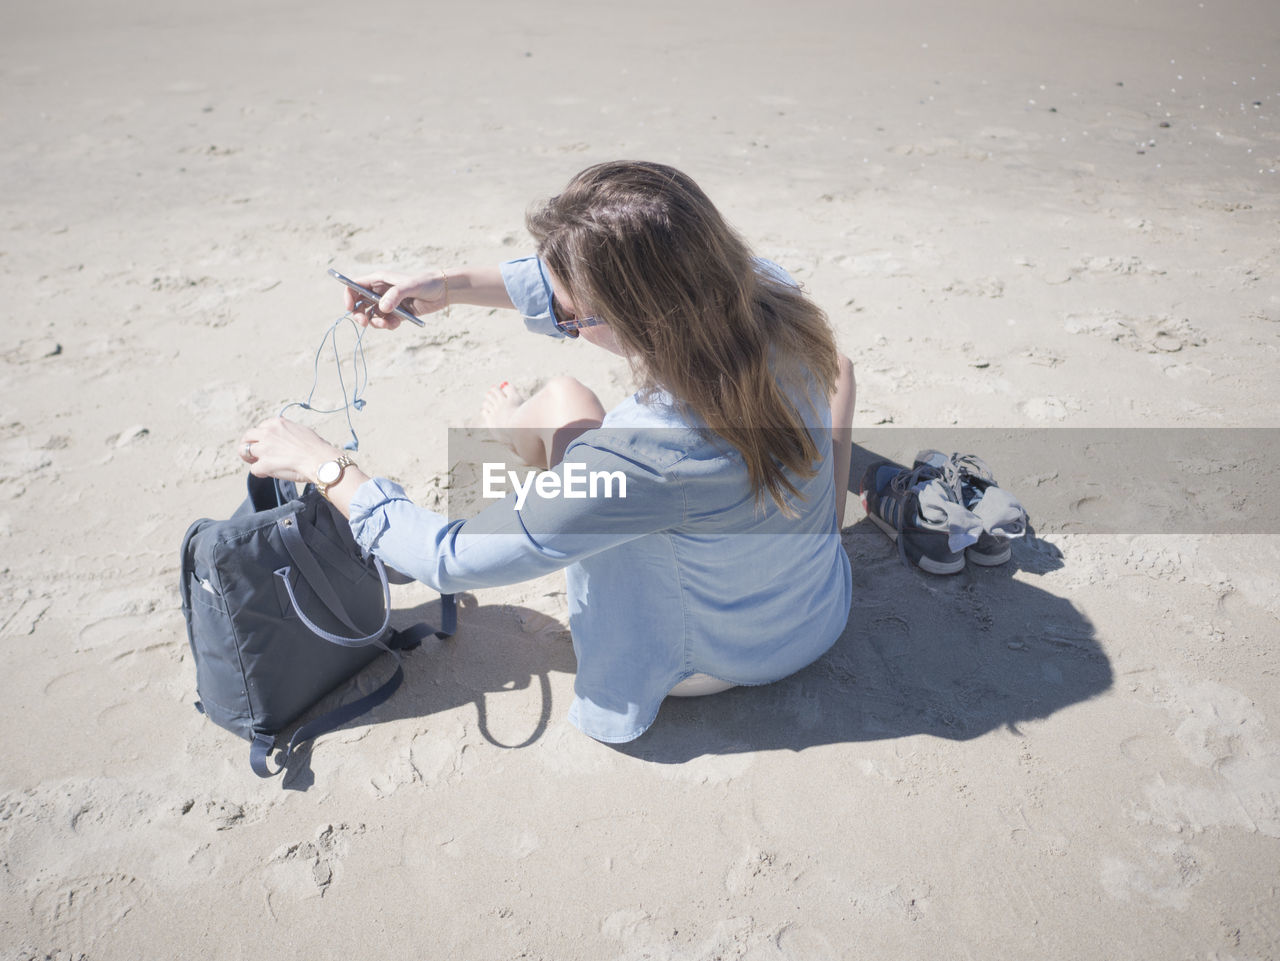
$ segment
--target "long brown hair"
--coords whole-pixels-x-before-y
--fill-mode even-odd
[[[526,222],[544,262],[566,288],[580,313],[592,313],[609,324],[617,342],[626,351],[643,390],[663,389],[741,454],[758,501],[766,492],[785,512],[792,513],[787,500],[798,493],[786,471],[805,478],[815,474],[818,450],[801,413],[786,395],[806,396],[807,378],[829,397],[837,377],[837,351],[827,316],[795,287],[758,271],[750,250],[692,179],[672,167],[649,162],[610,162],[592,166],[574,177],[563,192],[529,211]]]

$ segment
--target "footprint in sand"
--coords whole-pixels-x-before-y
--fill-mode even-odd
[[[385,771],[378,772],[369,778],[369,783],[377,797],[387,797],[408,784],[419,783],[431,788],[456,782],[463,774],[464,753],[469,749],[466,740],[466,725],[456,721],[448,730],[441,728],[420,732],[414,735],[408,744],[401,744],[398,756]]]
[[[1088,257],[1077,266],[1070,268],[1071,273],[1077,275],[1104,276],[1158,276],[1167,273],[1164,269],[1146,264],[1140,258],[1133,256],[1120,258],[1108,256]]]
[[[906,273],[906,264],[889,251],[868,251],[859,254],[843,255],[834,258],[834,262],[857,276],[899,276]]]
[[[641,940],[651,940],[656,932],[657,924],[653,916],[638,908],[617,910],[600,921],[600,929],[602,934],[625,945],[634,945]]]
[[[1060,422],[1066,419],[1070,414],[1079,412],[1084,409],[1080,401],[1073,397],[1064,396],[1031,397],[1017,406],[1024,416],[1030,420],[1042,423]]]
[[[602,933],[621,941],[625,952],[614,956],[614,961],[647,961],[654,958],[675,959],[704,959],[733,958],[742,961],[780,961],[784,956],[777,954],[776,930],[761,930],[753,918],[737,917],[716,922],[710,929],[698,932],[699,936],[691,945],[687,936],[673,931],[668,938],[659,933],[657,922],[651,915],[639,910],[621,910],[607,917],[602,923]]]
[[[209,276],[193,277],[185,275],[165,275],[152,278],[150,286],[151,291],[167,299],[168,307],[174,314],[182,316],[199,325],[218,328],[227,324],[232,319],[231,304],[240,291],[229,289],[225,283]],[[232,148],[209,147],[207,153],[213,156],[227,156],[235,152]]]
[[[147,614],[124,613],[105,617],[87,623],[79,631],[75,649],[76,653],[95,650],[103,650],[118,651],[121,645],[143,636],[143,626],[147,619]]]
[[[212,383],[204,386],[187,396],[182,403],[198,422],[211,429],[240,428],[249,422],[255,412],[253,396],[249,388],[243,384],[233,383]]]
[[[241,803],[220,799],[206,799],[201,802],[189,802],[190,809],[184,803],[184,815],[190,811],[199,811],[199,817],[212,825],[215,831],[226,831],[255,820],[252,808],[248,809]]]
[[[955,279],[943,288],[943,292],[961,295],[997,299],[1004,296],[1005,288],[1004,282],[997,278],[989,276],[967,280]]]
[[[1082,333],[1094,335],[1140,353],[1158,354],[1179,352],[1186,348],[1203,346],[1207,341],[1205,335],[1185,318],[1175,319],[1166,315],[1139,317],[1131,317],[1112,312],[1089,316],[1069,315],[1064,326],[1067,333],[1075,334]]]
[[[353,825],[342,824],[326,824],[317,829],[314,839],[285,845],[275,851],[270,858],[263,883],[266,888],[268,907],[273,917],[279,918],[279,910],[306,897],[323,896],[340,872],[340,866],[350,848],[351,841],[365,832],[364,824]]]
[[[54,948],[67,950],[74,956],[93,956],[89,950],[97,940],[117,926],[132,912],[150,899],[151,893],[145,883],[130,875],[121,873],[104,873],[74,878],[37,893],[30,904],[30,914],[48,938],[44,951]]]
[[[724,883],[725,890],[736,897],[748,896],[761,886],[768,887],[785,886],[787,878],[795,874],[793,865],[778,855],[776,851],[749,845],[740,854],[728,870]]]
[[[53,458],[47,449],[38,445],[25,435],[0,438],[0,499],[16,499],[25,493],[31,481],[36,480],[46,485],[51,478],[42,475],[53,463]]]
[[[1124,902],[1147,902],[1161,907],[1184,910],[1190,905],[1193,889],[1203,877],[1200,854],[1193,846],[1171,839],[1157,844],[1139,856],[1140,863],[1117,857],[1108,857],[1103,860],[1100,873],[1101,888],[1113,899]]]
[[[27,587],[12,588],[12,593],[8,596],[0,599],[0,637],[22,637],[31,635],[40,621],[52,606],[53,600],[51,594],[38,594]]]
[[[1118,321],[1117,328],[1110,332],[1112,341],[1135,351],[1149,353],[1171,353],[1180,351],[1187,347],[1199,347],[1206,343],[1206,337],[1185,318],[1176,320],[1166,316],[1149,316],[1142,318],[1125,318]]]
[[[787,959],[828,958],[839,957],[843,951],[844,945],[840,949],[818,930],[798,923],[786,923],[773,940],[779,961],[787,961]]]
[[[1029,847],[1055,857],[1063,857],[1069,852],[1071,842],[1069,834],[1055,829],[1060,825],[1049,826],[1042,821],[1045,815],[1039,804],[1032,805],[1034,817],[1029,818],[1025,807],[1020,805],[1013,811],[1006,810],[1001,812],[1009,828],[1009,838],[1020,847]]]
[[[1245,694],[1211,680],[1190,684],[1166,677],[1150,690],[1152,698],[1164,706],[1176,725],[1173,737],[1185,759],[1205,773],[1182,780],[1175,769],[1162,771],[1143,788],[1143,799],[1132,806],[1131,815],[1139,822],[1159,826],[1178,833],[1198,833],[1212,829],[1233,828],[1271,838],[1280,838],[1280,745],[1265,726],[1262,714]]]

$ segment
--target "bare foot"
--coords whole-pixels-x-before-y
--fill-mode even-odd
[[[483,423],[489,430],[494,439],[519,455],[518,434],[521,428],[519,416],[525,397],[507,382],[503,382],[488,389],[481,406],[481,415]]]
[[[574,378],[559,375],[550,379],[534,394],[527,398],[505,381],[487,392],[481,408],[482,420],[495,439],[509,448],[526,464],[544,470],[558,463],[570,443],[584,432],[601,425],[605,412],[596,395]]]

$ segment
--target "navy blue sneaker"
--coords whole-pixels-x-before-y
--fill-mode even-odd
[[[952,454],[948,456],[937,450],[925,450],[918,453],[913,465],[915,469],[932,468],[952,491],[952,495],[980,520],[983,528],[976,543],[966,549],[966,557],[977,565],[996,566],[1009,560],[1012,554],[1012,539],[1023,536],[1027,523],[1027,513],[1012,495],[1000,488],[986,463],[974,455]]]
[[[867,466],[860,487],[861,501],[868,518],[896,543],[903,561],[932,574],[955,574],[965,567],[965,549],[976,543],[982,530],[981,523],[957,501],[939,469],[927,464],[910,469],[888,460],[879,460]]]

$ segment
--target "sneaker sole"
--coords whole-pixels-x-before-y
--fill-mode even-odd
[[[963,553],[956,562],[942,562],[936,561],[926,556],[922,556],[914,563],[923,570],[929,573],[940,575],[946,575],[958,573],[965,568],[965,558]],[[886,522],[874,512],[867,509],[865,493],[861,497],[862,505],[867,517],[889,537],[893,542],[897,544],[898,534],[896,528]]]
[[[992,554],[977,552],[970,549],[966,550],[966,558],[975,564],[982,566],[998,566],[1007,562],[1012,557],[1012,547],[1010,546],[998,554]]]
[[[999,537],[984,532],[976,543],[966,550],[967,557],[976,564],[989,567],[1001,565],[1009,560],[1012,555],[1012,539],[1005,537]]]

